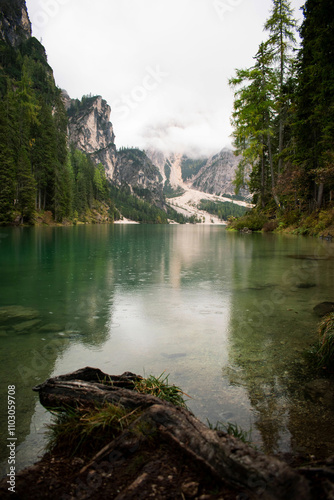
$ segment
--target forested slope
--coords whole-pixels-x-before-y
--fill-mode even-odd
[[[122,207],[136,206],[136,221],[167,222],[167,207],[155,207],[155,200],[147,200],[147,196],[127,188],[126,204],[124,204],[124,191],[127,187],[126,180],[121,180],[111,189],[111,179],[106,176],[106,165],[97,162],[95,156],[84,150],[80,150],[69,134],[73,120],[73,109],[66,110],[64,95],[55,83],[52,69],[49,65],[44,47],[37,39],[31,36],[31,27],[24,0],[0,0],[0,225],[71,223],[86,222],[110,222],[121,217],[120,211],[115,206],[115,200],[122,201]],[[107,119],[108,112],[105,118],[106,139],[116,159],[116,148],[113,144],[112,126]],[[92,102],[103,103],[99,96],[88,99],[84,97],[79,103],[83,110]],[[168,211],[168,217],[178,217],[176,213]],[[139,203],[138,198],[145,198],[145,202]]]

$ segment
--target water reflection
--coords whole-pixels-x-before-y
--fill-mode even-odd
[[[17,408],[16,433],[18,449],[29,433],[37,399],[36,395],[32,392],[32,387],[50,377],[58,360],[70,346],[79,343],[89,346],[102,346],[109,333],[107,326],[113,295],[113,261],[107,258],[109,251],[102,226],[102,231],[96,230],[93,239],[85,232],[75,228],[41,228],[2,230],[0,250],[1,260],[0,317],[1,350],[0,355],[0,388],[3,403],[9,385],[15,385],[17,389]],[[7,421],[5,412],[1,412],[0,425],[2,435],[7,437]],[[1,446],[0,457],[2,461],[6,456],[6,450]],[[27,457],[23,456],[22,461],[26,461]]]
[[[301,351],[313,341],[317,320],[312,309],[317,303],[332,299],[334,276],[334,261],[290,258],[295,255],[328,255],[334,247],[310,239],[228,233],[220,226],[124,226],[120,225],[65,228],[39,228],[19,230],[0,229],[0,246],[1,284],[0,291],[1,395],[10,383],[18,386],[17,436],[22,444],[22,464],[35,458],[35,445],[41,442],[35,434],[45,419],[30,388],[49,377],[88,365],[116,374],[129,370],[143,375],[169,373],[170,379],[193,397],[187,404],[202,421],[230,420],[246,428],[253,425],[253,438],[267,451],[308,449],[318,453],[316,442],[321,443],[323,454],[331,449],[324,441],[333,442],[330,427],[333,422],[333,410],[320,411],[319,405],[306,398],[300,369]],[[313,430],[321,420],[329,434],[321,437]],[[16,319],[7,317],[12,306],[18,307]],[[2,413],[1,427],[5,436],[7,431],[5,415]]]
[[[320,457],[334,452],[334,436],[333,429],[334,417],[332,409],[314,407],[305,395],[304,385],[309,381],[303,378],[306,372],[305,363],[302,353],[307,346],[314,342],[316,325],[318,320],[313,313],[313,306],[324,298],[328,292],[332,295],[334,271],[333,262],[328,259],[298,259],[297,264],[288,259],[288,249],[294,247],[298,251],[297,256],[302,255],[307,246],[303,241],[269,237],[265,235],[253,235],[252,240],[241,246],[243,253],[242,261],[234,258],[233,267],[235,288],[233,296],[231,313],[229,364],[223,368],[223,376],[227,378],[232,386],[246,388],[253,411],[253,425],[260,435],[263,449],[268,453],[283,451],[307,452]],[[332,252],[332,248],[318,243],[313,249],[315,254],[325,255]],[[323,423],[329,432],[323,433]]]

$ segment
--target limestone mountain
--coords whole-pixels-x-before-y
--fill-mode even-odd
[[[68,129],[69,143],[74,144],[76,148],[89,156],[95,164],[102,163],[105,169],[106,177],[110,180],[114,179],[114,174],[116,163],[116,154],[115,137],[112,124],[110,121],[111,108],[101,96],[84,96],[81,100],[75,99],[70,99],[66,91],[62,91],[63,98],[69,119],[68,124]]]
[[[212,194],[224,194],[233,195],[235,188],[233,182],[235,178],[236,172],[240,159],[234,155],[233,151],[227,148],[224,148],[217,154],[209,158],[206,163],[192,179],[191,178],[192,187],[201,191]],[[245,191],[239,194],[246,196],[249,194]]]
[[[64,89],[62,92],[69,119],[68,126],[68,141],[77,149],[88,155],[95,165],[101,163],[105,170],[107,179],[117,186],[129,186],[131,192],[162,208],[165,206],[163,192],[162,176],[157,168],[142,150],[134,148],[123,148],[118,152],[115,143],[115,136],[110,118],[111,108],[101,96],[85,96],[80,100],[70,98]]]
[[[63,98],[69,118],[68,129],[68,141],[92,159],[95,165],[101,163],[105,170],[107,179],[116,187],[128,186],[131,193],[165,210],[166,206],[165,197],[169,198],[182,195],[186,189],[192,188],[205,193],[234,195],[233,182],[239,160],[230,149],[225,149],[210,158],[192,158],[182,153],[170,154],[165,154],[161,151],[150,149],[143,151],[136,148],[121,148],[118,152],[115,143],[115,135],[110,120],[111,108],[101,96],[85,96],[80,100],[70,98],[67,93],[63,90]]]
[[[182,170],[181,168],[183,155],[178,153],[166,155],[163,152],[155,150],[149,149],[145,152],[155,166],[159,169],[164,184],[167,180],[174,189],[182,184]]]
[[[174,154],[166,155],[163,152],[151,149],[147,149],[146,153],[148,157],[157,168],[159,169],[162,180],[163,186],[163,191],[166,196],[174,196],[177,194],[182,194],[183,190],[182,165],[183,155],[178,153]]]
[[[166,155],[160,151],[148,150],[147,154],[153,163],[158,167],[163,178],[164,185],[166,193],[166,185],[169,184],[171,189],[176,193],[185,188],[193,188],[205,193],[223,195],[223,194],[234,195],[234,185],[233,183],[240,158],[236,157],[231,149],[225,148],[218,153],[208,158],[204,157],[194,158],[188,156],[184,154],[176,154]],[[247,196],[248,192],[244,191],[242,195]]]
[[[0,0],[0,40],[8,44],[13,47],[16,47],[31,37],[31,24],[28,15],[25,0]]]
[[[137,195],[156,205],[164,210],[166,206],[163,193],[163,179],[158,168],[152,162],[145,152],[135,148],[122,148],[117,153],[117,157],[116,166],[113,179],[114,183],[119,186],[126,185],[130,186],[132,192]]]
[[[63,90],[63,98],[69,118],[68,132],[70,141],[75,147],[89,156],[95,164],[102,163],[108,179],[116,186],[129,186],[132,193],[162,207],[165,207],[164,197],[174,197],[183,193],[185,188],[193,188],[211,194],[221,194],[234,195],[234,189],[233,182],[239,160],[231,150],[225,148],[217,154],[209,158],[204,157],[192,158],[182,153],[166,154],[161,151],[149,149],[145,152],[135,148],[124,148],[117,152],[113,127],[110,122],[111,108],[101,96],[84,96],[82,100],[72,99]]]

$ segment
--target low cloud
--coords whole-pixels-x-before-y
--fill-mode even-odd
[[[272,0],[181,0],[82,0],[26,0],[34,34],[45,46],[58,86],[65,89],[72,98],[80,98],[86,94],[102,95],[112,108],[111,118],[116,136],[116,146],[158,147],[165,151],[200,152],[206,155],[214,153],[231,144],[231,128],[230,121],[233,104],[233,93],[227,84],[237,68],[250,66],[260,43],[264,40],[263,26],[272,6]],[[291,0],[297,16],[302,17],[298,10],[304,0]]]

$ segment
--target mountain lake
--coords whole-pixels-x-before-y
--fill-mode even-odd
[[[245,234],[230,232],[218,225],[128,225],[124,224],[65,227],[0,228],[0,250],[1,282],[0,286],[1,398],[1,475],[7,474],[7,386],[15,386],[16,408],[16,465],[18,470],[37,461],[45,445],[45,427],[51,416],[40,404],[33,387],[50,377],[70,372],[86,366],[96,367],[109,374],[120,374],[129,371],[142,375],[168,376],[168,381],[182,388],[189,408],[205,423],[230,422],[251,431],[251,440],[266,453],[286,452],[306,454],[321,458],[334,454],[334,407],[331,399],[321,396],[307,374],[304,353],[316,340],[319,319],[312,310],[318,303],[334,300],[334,243],[307,237],[263,233]]]

